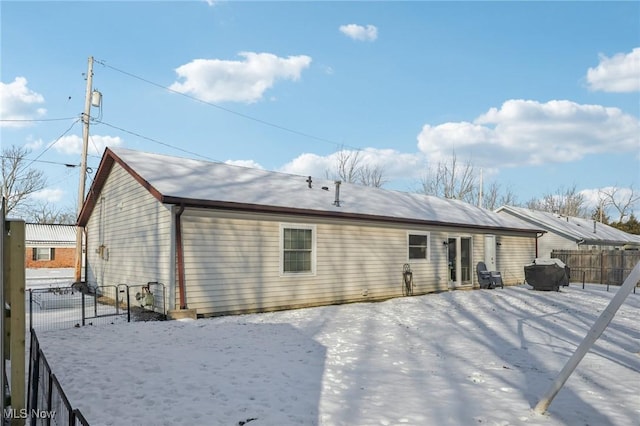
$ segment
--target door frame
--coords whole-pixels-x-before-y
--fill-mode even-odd
[[[473,236],[464,234],[457,234],[455,235],[448,235],[447,240],[447,269],[449,288],[472,287],[474,282],[473,275]],[[468,248],[469,252],[467,256],[467,265],[463,264],[462,256],[458,255],[462,250],[462,240],[469,240]],[[462,281],[465,276],[468,277],[468,280]]]

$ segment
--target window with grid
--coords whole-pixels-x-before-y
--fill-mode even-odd
[[[429,238],[429,234],[419,234],[409,233],[408,236],[408,258],[411,260],[427,260],[429,251],[428,248]]]
[[[313,249],[314,245],[313,232],[313,228],[309,227],[292,228],[286,226],[282,228],[282,269],[283,273],[309,273],[313,272]]]

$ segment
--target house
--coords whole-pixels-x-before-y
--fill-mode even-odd
[[[25,265],[26,268],[73,268],[75,264],[76,241],[77,229],[75,225],[25,223],[25,248],[26,246]]]
[[[625,232],[594,220],[568,216],[518,207],[502,206],[495,211],[499,214],[519,219],[534,226],[544,229],[547,232],[538,239],[539,257],[550,258],[552,250],[614,250],[640,248],[640,236],[631,234]]]
[[[266,311],[299,307],[391,298],[403,295],[403,271],[406,264],[412,273],[413,295],[457,288],[478,287],[475,264],[484,260],[490,268],[501,270],[506,285],[524,282],[523,265],[535,258],[537,237],[542,231],[539,227],[458,201],[274,172],[219,163],[154,154],[118,148],[106,149],[79,217],[79,225],[85,228],[86,248],[86,281],[91,285],[143,284],[153,281],[165,283],[169,309],[195,309],[200,316]]]

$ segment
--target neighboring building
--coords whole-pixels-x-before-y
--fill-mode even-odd
[[[165,283],[169,309],[189,307],[204,316],[264,311],[359,301],[378,300],[403,295],[403,266],[409,263],[413,276],[413,295],[455,288],[473,288],[478,286],[475,268],[476,263],[483,260],[491,270],[499,269],[507,286],[524,282],[523,266],[535,257],[537,236],[543,231],[538,227],[458,201],[355,185],[236,166],[121,149],[106,149],[79,218],[79,224],[86,229],[86,281],[91,285],[144,284],[155,281]]]
[[[25,262],[25,268],[73,268],[75,264],[76,240],[76,229],[75,225],[43,224],[27,223],[25,226],[25,245],[26,249]]]
[[[567,216],[524,208],[508,206],[502,206],[495,211],[499,214],[519,219],[529,224],[548,231],[538,239],[539,258],[550,258],[552,250],[601,250],[634,249],[640,248],[640,236],[631,234],[593,220]]]

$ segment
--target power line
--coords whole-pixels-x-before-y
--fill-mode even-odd
[[[258,123],[284,131],[301,136],[323,142],[339,147],[337,146],[347,147],[361,152],[361,148],[350,146],[346,144],[337,142],[283,126],[278,124],[273,123],[232,110],[221,106],[172,89],[129,72],[117,68],[107,64],[104,61],[96,60],[94,61],[106,67],[123,74],[151,85],[200,103],[216,108],[223,111]]]
[[[31,162],[25,166],[25,168],[29,167],[32,163],[36,161],[45,153],[52,147],[63,137],[80,121],[80,118],[77,118],[71,125],[68,129],[67,129],[43,150],[35,159],[31,160]]]
[[[124,132],[143,139],[168,147],[182,152],[202,158],[211,161],[215,162],[222,163],[222,161],[210,158],[201,154],[180,148],[172,145],[140,134],[102,121],[96,121],[96,122],[117,130]]]
[[[60,118],[38,119],[0,119],[0,122],[43,122],[62,121],[66,121],[75,119],[78,117],[69,117],[65,118]]]
[[[24,160],[31,161],[31,163],[30,164],[35,162],[42,163],[58,165],[62,165],[67,167],[70,168],[74,168],[80,166],[76,164],[74,164],[52,161],[24,158]],[[3,155],[0,155],[0,158],[13,160],[17,160],[21,159],[19,157],[15,157]]]

